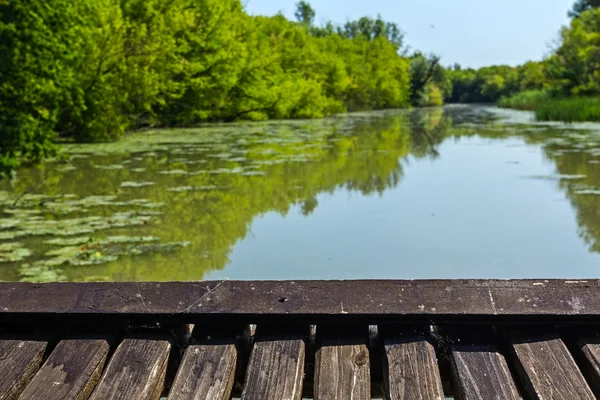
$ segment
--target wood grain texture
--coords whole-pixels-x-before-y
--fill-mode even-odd
[[[254,344],[248,365],[244,387],[241,398],[243,400],[300,400],[302,395],[304,372],[305,344],[301,337],[286,337],[278,339],[271,338],[258,341]]]
[[[100,378],[110,348],[109,339],[80,338],[63,340],[58,344],[41,368],[19,398],[19,400],[36,400],[40,399],[51,400],[82,400],[88,398]]]
[[[54,283],[50,284],[0,283],[0,314],[4,319],[31,316],[58,320],[92,318],[102,315],[108,318],[124,318],[163,323],[192,323],[190,316],[223,320],[235,316],[240,323],[257,323],[257,317],[285,317],[298,323],[303,315],[313,323],[361,317],[366,318],[405,318],[425,319],[435,317],[461,319],[477,318],[493,316],[513,321],[515,317],[537,317],[600,317],[600,280],[575,281],[553,280],[527,280],[509,281],[479,280],[391,281],[275,281],[261,282],[217,281],[193,283]]]
[[[577,341],[577,345],[583,354],[582,363],[582,371],[587,378],[592,389],[598,398],[600,398],[600,339],[597,335],[593,337],[584,337]]]
[[[237,351],[233,342],[228,344],[221,344],[191,345],[187,348],[168,397],[169,400],[202,400],[206,399],[223,400],[229,400],[235,378]]]
[[[112,357],[101,379],[91,397],[92,400],[122,399],[127,400],[131,399],[142,400],[159,400],[163,389],[171,344],[170,341],[162,338],[148,339],[135,337],[125,338],[119,346]]]
[[[455,394],[459,400],[480,400],[495,399],[516,400],[520,399],[515,383],[512,377],[505,358],[494,345],[482,345],[452,344],[451,347]]]
[[[556,335],[548,335],[536,337],[528,337],[521,334],[514,334],[509,336],[509,340],[517,366],[526,390],[532,399],[573,400],[593,400],[595,397],[563,341]]]
[[[12,400],[17,398],[33,378],[42,364],[44,353],[47,347],[47,341],[43,340],[20,340],[16,339],[0,338],[0,400]]]
[[[405,338],[387,339],[384,343],[385,350],[384,357],[384,375],[386,398],[390,400],[445,400],[443,388],[434,347],[423,337],[414,337],[412,338]]]
[[[329,340],[325,340],[317,351],[316,356],[314,384],[314,400],[333,400],[338,399],[371,400],[369,353],[365,344],[361,344]]]

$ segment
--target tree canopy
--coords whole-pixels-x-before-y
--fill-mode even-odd
[[[0,3],[0,104],[4,108],[0,120],[0,172],[12,171],[21,161],[34,161],[54,155],[56,140],[95,141],[117,139],[128,130],[148,126],[186,126],[209,121],[260,120],[275,118],[315,118],[338,112],[410,106],[410,60],[401,53],[403,34],[397,26],[381,19],[361,18],[342,27],[329,23],[319,27],[314,26],[315,12],[307,1],[299,1],[296,16],[299,22],[290,21],[280,15],[269,17],[248,15],[239,0],[87,0],[73,2],[63,0],[25,0]]]
[[[561,34],[561,44],[554,54],[548,59],[548,71],[553,84],[565,94],[578,96],[600,95],[600,9],[592,9],[585,12],[571,22],[570,26],[562,29]]]
[[[307,26],[313,26],[316,15],[316,11],[312,7],[309,2],[302,0],[296,4],[296,9],[295,16],[297,21]]]
[[[586,11],[591,10],[589,9],[600,7],[600,0],[577,0],[573,6],[573,8],[568,12],[569,17],[576,18]]]

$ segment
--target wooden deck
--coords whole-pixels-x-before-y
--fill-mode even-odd
[[[600,397],[600,281],[340,281],[252,282],[218,281],[190,283],[74,283],[42,284],[0,283],[0,400],[15,399],[214,399],[273,400],[310,398],[359,400],[375,398],[418,400],[441,399],[451,395],[458,399],[512,399],[592,400]]]

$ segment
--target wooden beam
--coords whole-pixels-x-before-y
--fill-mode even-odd
[[[262,282],[216,281],[193,283],[56,283],[52,284],[0,283],[0,322],[12,319],[35,318],[57,320],[95,321],[101,315],[106,318],[169,323],[191,323],[195,320],[227,320],[233,317],[240,322],[258,323],[275,317],[297,322],[309,320],[313,323],[338,321],[350,318],[372,321],[407,319],[434,321],[478,320],[491,317],[498,321],[516,322],[549,319],[557,316],[579,321],[600,318],[600,280],[578,281],[504,281],[482,280],[440,281],[308,281]]]
[[[595,400],[595,397],[574,360],[563,341],[556,335],[539,335],[527,334],[523,332],[509,335],[509,341],[518,370],[530,398],[538,400],[550,399],[555,400]]]
[[[424,400],[445,400],[435,349],[432,344],[423,336],[405,337],[394,338],[389,338],[384,341],[385,352],[384,359],[384,377],[386,398],[392,400],[409,400],[413,399]]]
[[[42,340],[27,339],[21,340],[14,338],[8,338],[4,337],[0,339],[0,400],[10,400],[17,399],[18,397],[33,378],[42,364],[44,353],[48,345],[47,340]]]
[[[316,328],[318,346],[315,359],[314,386],[314,400],[327,400],[344,399],[367,400],[371,399],[370,355],[367,346],[368,326],[323,325]]]
[[[476,400],[497,399],[516,400],[520,399],[517,389],[510,372],[505,358],[495,345],[487,345],[456,343],[451,345],[452,361],[452,367],[455,384],[455,393],[458,399],[465,400]]]
[[[296,334],[292,333],[276,334],[271,331],[271,327],[267,327],[261,332],[262,326],[257,326],[256,341],[253,347],[247,369],[241,400],[300,400],[302,396],[304,374],[305,352],[305,343],[300,329]]]
[[[186,349],[183,359],[169,393],[168,400],[187,400],[202,399],[229,400],[234,382],[237,357],[237,352],[234,339],[230,341],[218,341],[213,343],[193,344]]]
[[[35,400],[39,399],[52,400],[62,400],[66,399],[81,400],[87,400],[100,378],[110,347],[111,338],[85,337],[67,338],[59,343],[19,398],[21,400]]]
[[[591,332],[585,332],[586,336],[581,338],[577,341],[577,345],[583,356],[581,360],[582,367],[582,371],[587,378],[589,383],[597,398],[600,398],[600,337],[591,335]]]
[[[112,357],[101,379],[92,395],[90,400],[118,399],[160,400],[166,375],[167,364],[171,346],[170,340],[158,337],[153,339],[142,337],[127,337],[119,346]]]

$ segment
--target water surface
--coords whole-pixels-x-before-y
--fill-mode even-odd
[[[600,278],[600,125],[535,124],[530,114],[472,106],[455,106],[441,109],[350,114],[322,120],[215,125],[194,129],[139,132],[118,143],[64,147],[71,161],[57,161],[19,170],[17,180],[0,182],[0,279],[34,281],[125,281],[229,279],[492,278]]]

